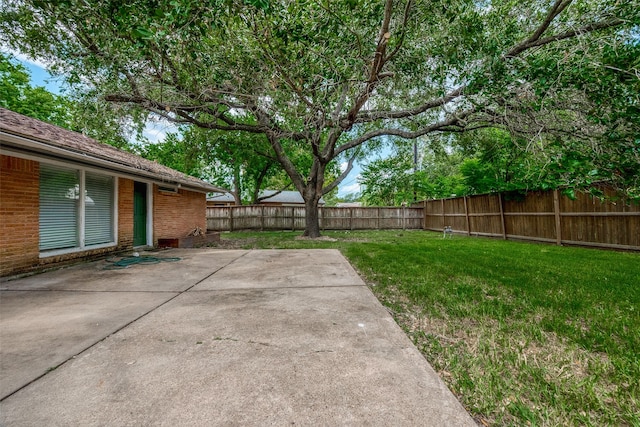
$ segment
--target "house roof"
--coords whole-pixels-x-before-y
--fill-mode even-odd
[[[279,192],[275,190],[261,190],[259,194],[259,198],[261,199],[261,202],[273,203],[294,204],[305,204],[304,200],[301,194],[297,191],[283,191]],[[325,204],[325,201],[321,198],[318,204]]]
[[[198,191],[215,192],[222,192],[226,191],[206,182],[136,155],[97,141],[84,135],[13,112],[0,107],[0,145],[5,149],[16,150],[21,153],[42,155],[49,158],[65,160],[72,160],[76,162],[154,180],[165,184],[178,186]]]
[[[235,198],[234,195],[229,192],[226,192],[222,193],[215,193],[211,195],[207,196],[207,201],[220,202],[235,202]]]

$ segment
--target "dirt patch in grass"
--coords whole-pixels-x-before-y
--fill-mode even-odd
[[[220,241],[212,243],[209,247],[224,249],[250,249],[256,246],[258,239],[256,238],[237,238],[231,239],[225,238],[221,238]]]
[[[295,240],[307,241],[330,242],[335,242],[338,240],[337,239],[326,236],[314,237],[303,236],[301,235],[295,237]]]

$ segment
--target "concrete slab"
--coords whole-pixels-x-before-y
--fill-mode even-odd
[[[76,265],[70,267],[9,281],[4,280],[0,284],[0,290],[43,290],[116,291],[149,291],[156,292],[161,291],[178,292],[189,288],[209,275],[248,252],[240,250],[206,250],[197,251],[186,249],[171,249],[165,251],[142,253],[163,258],[182,258],[176,262],[161,262],[157,264],[137,264],[125,269],[115,270],[104,270],[111,264],[104,260]]]
[[[0,295],[0,399],[32,381],[82,351],[166,301],[177,294],[157,293],[122,292],[118,293],[108,292],[6,291]]]
[[[359,276],[338,250],[318,250],[311,249],[293,251],[271,250],[252,251],[243,256],[242,262],[230,264],[216,274],[201,282],[194,290],[219,290],[224,289],[309,287],[326,286],[360,286],[364,284]]]
[[[201,283],[170,297],[167,302],[92,346],[82,353],[0,402],[0,424],[4,426],[23,425],[325,425],[474,425],[473,421],[401,330],[341,255],[333,251],[255,251],[230,254],[226,251],[193,250],[181,267],[202,263],[225,252],[230,262],[201,279]],[[291,268],[306,262],[318,267],[315,279],[304,271]],[[325,280],[336,272],[345,272],[352,280],[343,286],[339,280]],[[11,324],[2,323],[2,329],[20,329],[20,319],[13,313]],[[168,292],[147,292],[144,297],[169,296]],[[74,313],[82,306],[80,302],[66,311]],[[180,271],[164,280],[180,280]],[[281,273],[257,271],[273,267]],[[107,293],[85,292],[80,295],[102,295]],[[12,345],[20,341],[18,335],[11,337]],[[226,280],[233,281],[231,287],[221,286]],[[116,295],[138,295],[128,291]],[[104,310],[108,312],[113,308],[107,303]],[[293,278],[289,281],[278,279],[283,276]],[[38,298],[41,292],[30,292]]]

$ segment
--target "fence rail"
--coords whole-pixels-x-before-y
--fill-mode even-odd
[[[538,241],[559,244],[601,247],[606,248],[633,250],[640,250],[640,206],[627,204],[623,202],[602,201],[587,194],[578,194],[577,199],[572,201],[557,190],[542,192],[531,192],[522,198],[510,199],[502,194],[493,194],[424,201],[424,229],[441,231],[446,226],[451,226],[455,232],[471,235],[497,237],[505,239]],[[614,194],[605,189],[610,197]]]
[[[207,207],[207,229],[214,231],[254,230],[305,230],[305,207],[273,206],[230,206],[228,207]],[[319,211],[320,229],[328,230],[422,229],[424,221],[423,207],[393,207],[353,208],[321,207]]]
[[[640,206],[620,202],[602,201],[587,194],[579,194],[574,201],[560,194],[559,190],[545,191],[531,192],[520,198],[511,198],[504,194],[493,194],[424,201],[421,207],[406,207],[348,208],[324,207],[319,209],[320,228],[324,230],[424,229],[442,231],[445,226],[451,226],[454,232],[477,236],[497,237],[505,239],[535,241],[559,244],[631,250],[640,250]],[[269,206],[251,206],[207,207],[207,229],[214,231],[257,230],[305,230],[305,207]],[[614,195],[605,189],[608,196]]]

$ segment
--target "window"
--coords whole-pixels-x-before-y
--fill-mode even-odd
[[[85,193],[85,245],[93,245],[113,242],[113,198],[114,190],[113,177],[86,172],[85,177],[85,184],[86,188]]]
[[[78,245],[78,212],[77,199],[79,191],[79,177],[78,171],[41,164],[40,173],[40,251],[73,247]]]
[[[114,177],[91,172],[46,164],[41,164],[40,171],[40,250],[45,251],[70,249],[82,249],[100,245],[110,244],[114,242],[114,193],[115,189]]]

